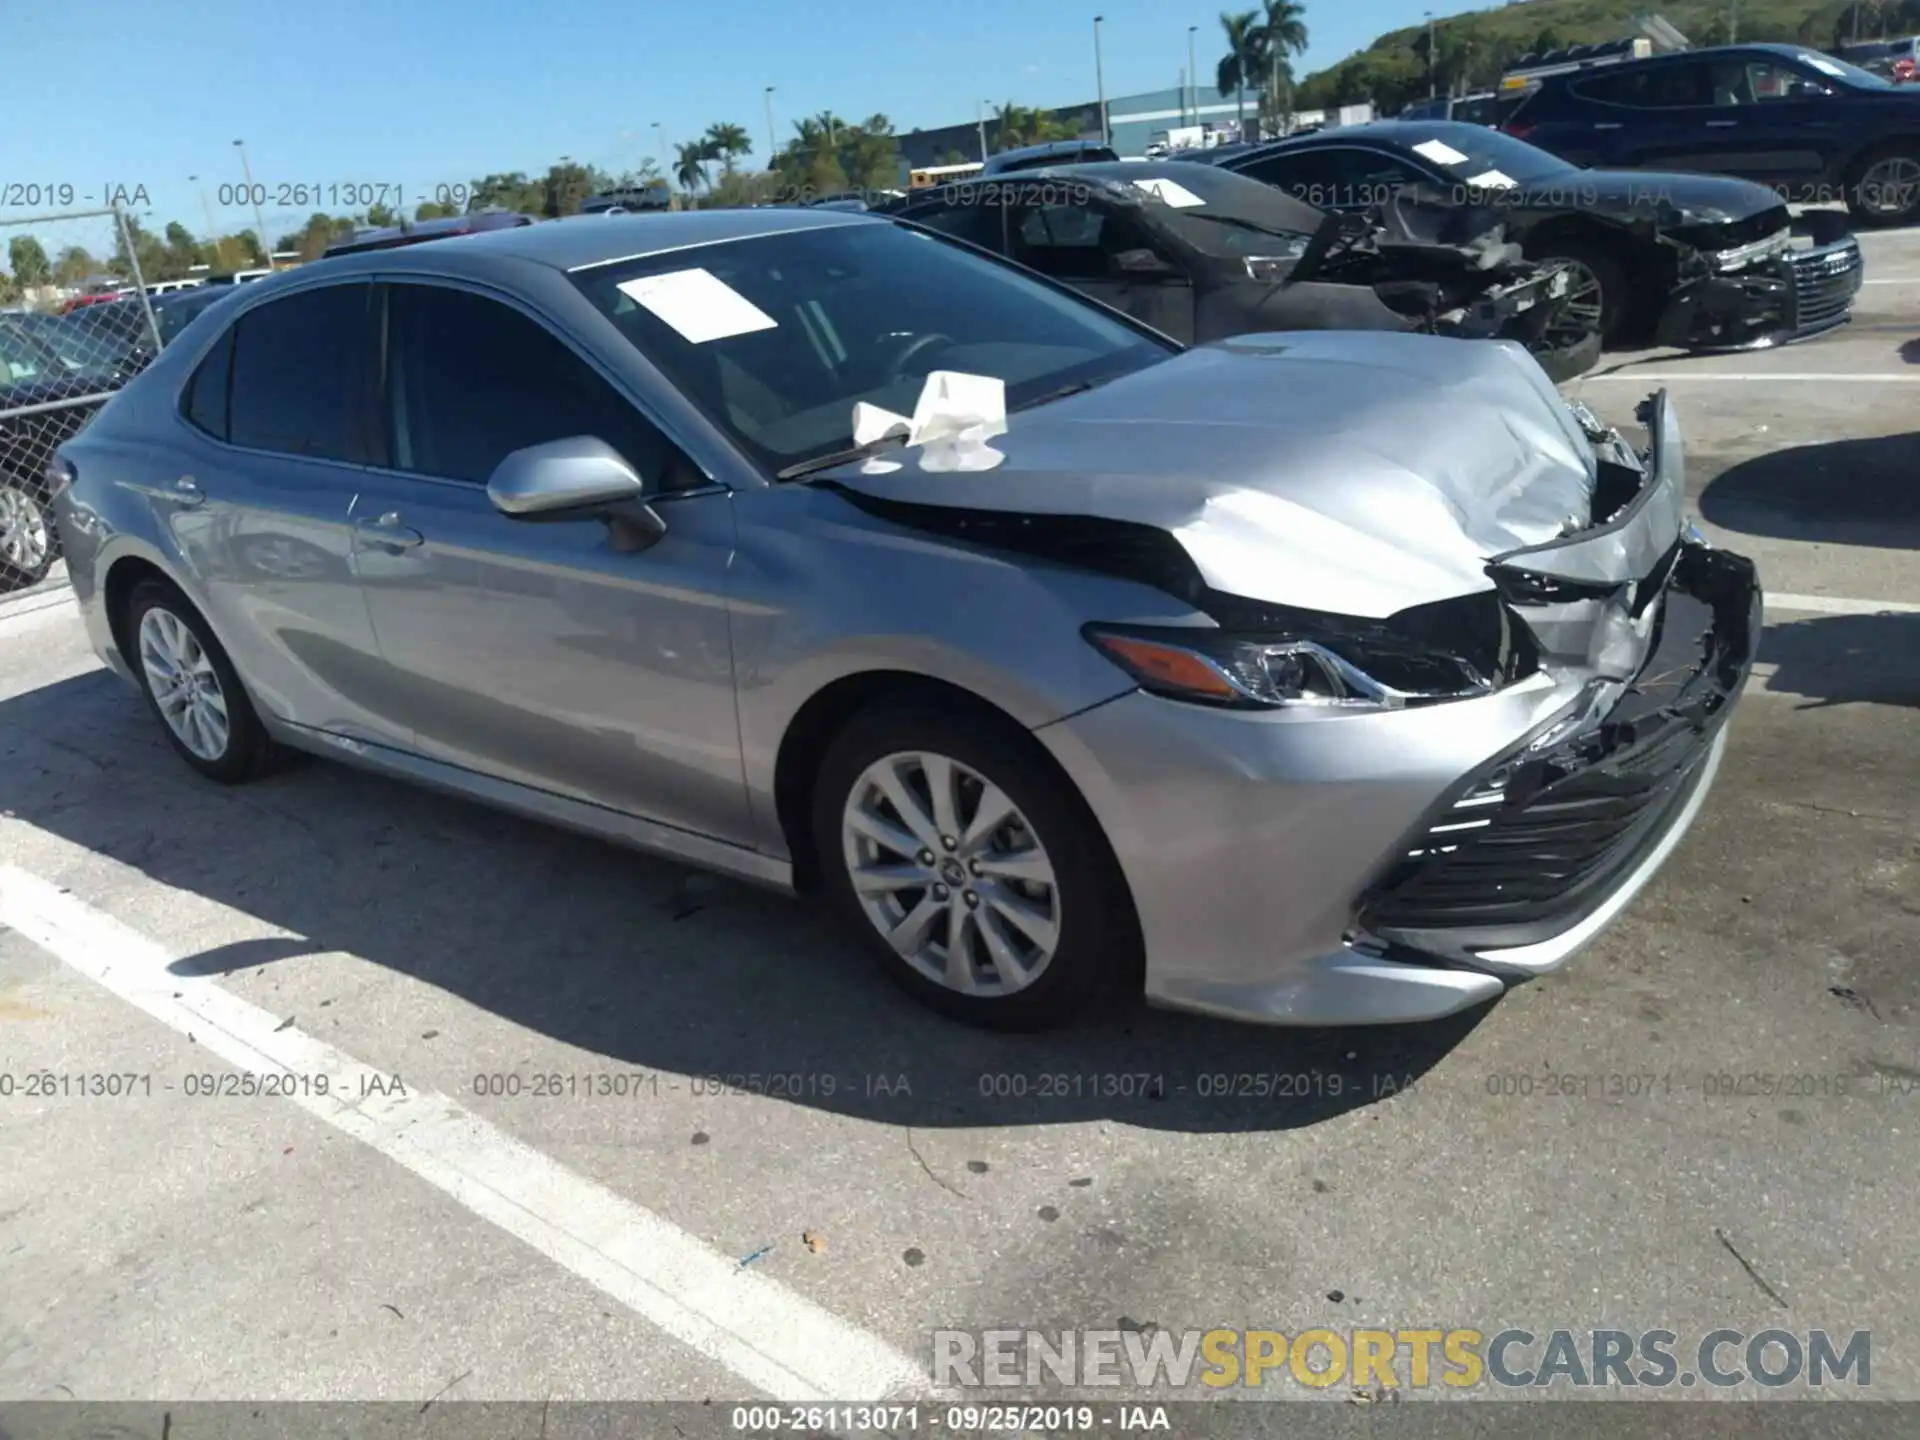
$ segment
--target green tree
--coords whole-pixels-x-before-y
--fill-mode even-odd
[[[88,250],[80,246],[68,246],[61,250],[54,272],[54,280],[60,285],[73,285],[101,271],[101,264]]]
[[[164,232],[164,242],[166,251],[168,278],[184,278],[201,260],[201,246],[191,232],[180,222],[174,221],[167,225]]]
[[[1228,53],[1217,63],[1216,86],[1220,93],[1233,93],[1236,101],[1237,122],[1244,136],[1245,116],[1244,91],[1256,85],[1261,57],[1260,12],[1250,10],[1235,13],[1221,12],[1219,20],[1228,42]]]
[[[372,228],[391,228],[399,223],[399,217],[393,208],[384,204],[377,203],[368,207],[366,214],[367,225]]]
[[[855,187],[864,191],[893,188],[899,184],[900,160],[898,144],[892,123],[886,115],[877,113],[851,128],[847,153],[842,162],[843,168]]]
[[[0,304],[14,304],[20,297],[20,290],[13,277],[8,273],[0,272]]]
[[[1081,131],[1078,125],[1041,108],[1020,106],[1010,101],[995,110],[995,153],[1031,145],[1076,138]]]
[[[1258,30],[1258,72],[1264,111],[1277,130],[1282,130],[1292,105],[1293,59],[1307,49],[1308,34],[1304,20],[1304,6],[1292,0],[1265,0]]]
[[[717,122],[709,127],[702,140],[710,158],[719,159],[726,174],[733,174],[736,158],[752,154],[752,143],[747,131],[739,125],[722,122]]]
[[[460,213],[459,207],[449,202],[422,202],[415,207],[414,218],[415,222],[454,217]]]
[[[22,288],[46,285],[53,279],[53,270],[46,253],[40,242],[31,235],[17,235],[10,240],[8,248],[8,262],[14,281]]]
[[[702,185],[710,183],[704,166],[717,156],[704,139],[677,144],[675,177],[680,187],[691,195],[695,193]]]

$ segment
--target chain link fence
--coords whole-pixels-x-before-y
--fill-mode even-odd
[[[86,425],[110,396],[150,362],[163,344],[161,323],[136,259],[129,258],[130,278],[109,273],[105,263],[92,261],[93,246],[117,241],[120,253],[132,258],[134,248],[124,212],[116,208],[0,218],[0,245],[9,256],[16,299],[0,312],[0,595],[41,581],[59,558],[59,538],[52,518],[49,466],[56,448]]]

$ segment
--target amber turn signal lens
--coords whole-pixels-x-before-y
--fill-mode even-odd
[[[1151,687],[1184,692],[1219,700],[1231,701],[1241,698],[1241,694],[1211,662],[1183,648],[1119,634],[1099,633],[1090,637],[1098,647]]]

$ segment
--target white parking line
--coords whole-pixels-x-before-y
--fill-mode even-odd
[[[902,1352],[676,1227],[505,1134],[441,1094],[416,1088],[407,1096],[370,1093],[380,1073],[218,987],[207,978],[174,974],[165,948],[47,882],[12,865],[0,865],[0,922],[66,964],[245,1072],[307,1077],[287,1098],[302,1109],[372,1148],[764,1393],[783,1401],[870,1400],[932,1395],[923,1371]],[[327,1076],[326,1095],[309,1094],[313,1076]]]
[[[1920,284],[1920,277],[1877,277],[1863,280],[1862,284],[1871,285],[1902,284]]]
[[[1768,593],[1764,598],[1768,614],[1779,610],[1840,615],[1920,614],[1920,603],[1860,599],[1816,595]]]

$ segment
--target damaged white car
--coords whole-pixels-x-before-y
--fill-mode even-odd
[[[1684,521],[1680,433],[1664,395],[1646,402],[1644,453],[1563,400],[1520,345],[1367,331],[1248,336],[1192,349],[980,253],[871,215],[781,210],[633,216],[618,226],[537,226],[314,265],[261,283],[196,322],[59,454],[57,510],[78,600],[101,657],[141,689],[179,756],[218,781],[254,777],[294,748],[335,757],[784,889],[822,891],[908,991],[964,1021],[1015,1028],[1063,1022],[1108,985],[1141,986],[1150,1001],[1268,1023],[1413,1021],[1461,1010],[1562,962],[1613,920],[1674,849],[1708,793],[1761,621],[1754,567],[1702,543]]]

